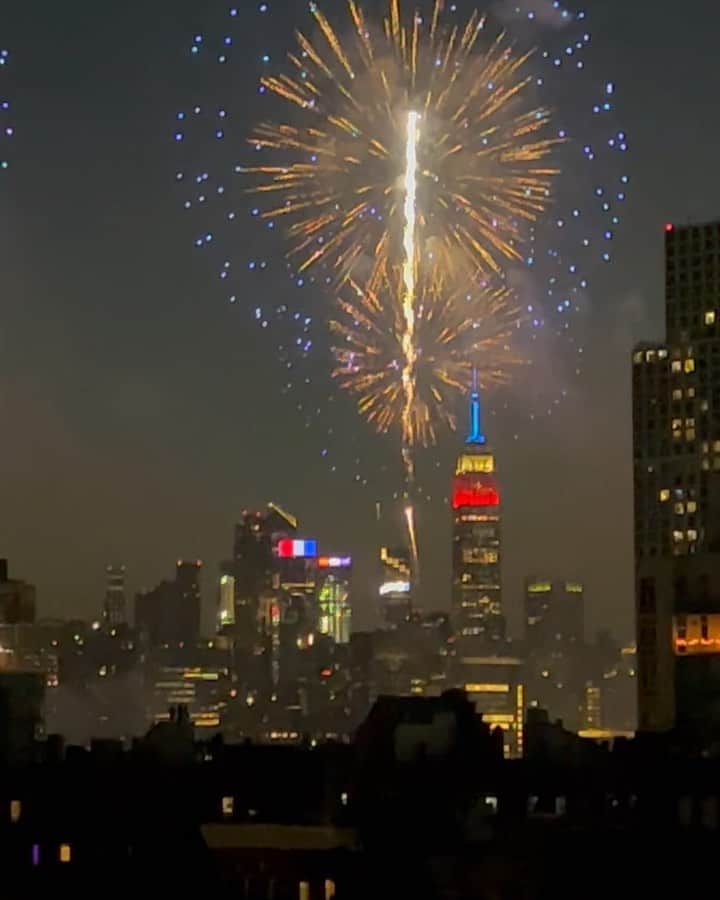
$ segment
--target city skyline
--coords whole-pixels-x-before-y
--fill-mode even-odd
[[[189,252],[172,194],[172,159],[167,137],[186,73],[182,51],[198,23],[188,4],[122,10],[49,9],[42,33],[20,2],[14,2],[2,37],[13,57],[5,80],[15,108],[17,132],[2,195],[0,260],[6,275],[0,375],[0,414],[14,437],[0,452],[4,476],[0,543],[19,575],[37,583],[41,613],[96,616],[102,601],[106,563],[125,562],[132,589],[153,585],[178,555],[203,558],[214,573],[239,512],[275,500],[301,517],[304,533],[331,548],[335,533],[358,562],[359,579],[369,580],[379,545],[394,538],[376,534],[375,501],[387,501],[395,486],[392,472],[378,489],[355,487],[351,477],[330,474],[289,401],[280,394],[281,375],[238,310],[222,305]],[[601,52],[614,57],[620,104],[630,132],[632,195],[614,265],[594,289],[583,327],[589,334],[587,376],[570,386],[572,398],[555,417],[530,427],[520,442],[496,447],[502,463],[508,607],[511,619],[519,617],[523,577],[534,570],[581,579],[586,585],[589,621],[629,635],[632,627],[632,511],[628,350],[637,339],[662,335],[664,222],[716,218],[720,194],[706,188],[713,165],[713,135],[695,143],[693,135],[713,122],[710,91],[698,91],[695,84],[712,83],[713,64],[697,48],[711,4],[695,2],[679,23],[666,4],[656,6],[653,20],[614,1],[589,6]],[[450,474],[461,435],[442,441],[426,480],[434,502],[418,511],[430,593],[446,593],[437,606],[448,607]],[[675,96],[676,127],[658,141],[655,123]],[[363,455],[393,454],[367,434]],[[607,481],[617,484],[618,505],[607,508]],[[354,422],[352,409],[337,412],[340,429]],[[359,606],[359,625],[376,619]]]

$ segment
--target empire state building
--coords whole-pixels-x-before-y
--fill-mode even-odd
[[[453,481],[452,500],[453,524],[453,564],[452,619],[454,633],[459,638],[471,638],[497,640],[505,637],[505,623],[502,611],[501,582],[501,499],[496,477],[495,457],[489,448],[482,428],[480,398],[476,375],[470,398],[470,429],[463,450],[458,457]]]

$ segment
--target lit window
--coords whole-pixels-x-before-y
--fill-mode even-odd
[[[324,883],[324,896],[325,900],[333,900],[336,896],[336,885],[333,879],[326,879]]]
[[[492,814],[496,814],[498,809],[498,797],[495,795],[488,795],[483,797],[483,803],[485,812]]]
[[[685,422],[686,427],[689,428],[694,428],[695,426],[695,419],[693,418],[687,418]]]
[[[694,501],[689,501],[687,505],[687,512],[692,514],[696,512],[697,508],[697,503]]]
[[[693,542],[697,541],[698,537],[698,532],[692,529],[687,531],[687,537],[688,541]]]
[[[72,855],[71,846],[68,844],[61,844],[59,848],[59,861],[62,863],[67,863],[71,862]]]
[[[18,822],[21,816],[22,810],[22,804],[20,800],[12,800],[10,803],[10,820],[14,823]]]
[[[687,395],[688,399],[692,399],[696,396],[696,391],[694,387],[691,387],[687,389]]]
[[[677,419],[677,418],[672,420],[672,430],[675,431],[679,431],[682,427],[683,423],[682,419]]]
[[[672,393],[672,398],[674,401],[678,401],[683,399],[683,390],[681,389],[675,389]]]
[[[709,442],[706,441],[702,443],[702,452],[706,454],[709,453]]]
[[[720,441],[714,441],[713,444],[713,451],[717,453],[720,453]]]
[[[685,360],[684,369],[685,373],[693,373],[695,370],[695,363],[694,359],[690,358]]]
[[[232,816],[234,812],[234,797],[230,796],[226,796],[222,798],[222,814],[225,816]]]
[[[705,314],[705,324],[710,325],[715,324],[716,320],[716,315],[715,311],[707,311]]]
[[[658,352],[658,358],[661,359],[666,359],[668,355],[668,353],[667,349],[660,349]]]
[[[710,467],[710,462],[708,458],[704,458],[702,461],[702,470],[705,471],[709,471]]]
[[[340,796],[340,798],[342,806],[347,806],[348,804],[348,793],[346,792],[342,792]]]
[[[635,353],[633,359],[634,359],[634,363],[638,364],[643,362],[643,355],[642,351],[640,351]]]
[[[649,363],[654,361],[656,357],[656,352],[653,350],[648,350],[646,353],[646,361]]]
[[[694,441],[696,436],[696,433],[694,428],[693,428],[686,430],[685,437],[688,442]]]
[[[713,470],[716,471],[720,471],[720,457],[715,457],[713,461]]]
[[[659,494],[659,498],[661,502],[667,502],[670,498],[670,489],[662,489]]]
[[[684,539],[684,535],[682,531],[678,531],[677,530],[673,531],[673,538],[674,542],[679,543],[683,541]]]
[[[683,515],[685,511],[684,503],[680,502],[676,503],[674,508],[675,510],[675,514],[678,515]]]
[[[709,408],[709,404],[707,400],[703,400],[701,404],[701,412],[708,412]]]
[[[671,367],[673,373],[678,373],[682,371],[682,363],[679,361],[673,361]]]

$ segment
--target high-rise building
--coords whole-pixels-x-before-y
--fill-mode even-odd
[[[190,647],[196,644],[200,636],[201,607],[200,576],[203,562],[178,560],[176,570],[176,578],[174,582],[164,581],[151,591],[138,593],[135,600],[135,626],[146,638],[150,647]]]
[[[542,577],[527,577],[525,582],[526,654],[526,699],[529,705],[548,710],[554,719],[561,718],[567,727],[574,729],[582,726],[580,715],[585,696],[586,668],[584,632],[583,585],[578,582],[554,580]]]
[[[350,644],[351,629],[350,578],[352,561],[350,557],[330,556],[332,557],[319,557],[317,561],[318,575],[318,591],[317,595],[318,611],[318,630],[320,634],[331,636],[337,644]]]
[[[218,632],[235,624],[235,579],[232,575],[226,574],[221,574],[219,581],[218,604],[217,622]]]
[[[499,728],[503,731],[504,752],[507,758],[518,758],[523,756],[525,704],[525,693],[522,662],[518,657],[488,656],[473,656],[457,657],[454,662],[456,674],[455,683],[464,690],[477,711],[492,729]]]
[[[14,625],[32,623],[35,619],[35,611],[36,591],[35,586],[21,580],[9,578],[8,563],[7,559],[0,559],[0,624]]]
[[[106,568],[106,578],[105,595],[103,609],[103,620],[106,626],[113,627],[127,623],[127,618],[125,584],[125,566],[108,564]]]
[[[277,548],[280,541],[291,539],[298,529],[297,519],[277,505],[270,502],[266,511],[243,511],[240,521],[235,525],[232,559],[221,564],[221,576],[227,576],[233,579],[234,595],[234,611],[231,631],[247,639],[255,634],[264,615],[263,611],[271,600],[275,588],[274,577],[277,572]]]
[[[385,625],[391,628],[396,628],[410,620],[412,612],[412,567],[410,551],[404,548],[392,548],[382,547],[380,551],[381,579],[379,590],[382,617]]]
[[[634,474],[639,727],[643,730],[665,731],[677,725],[695,728],[720,727],[720,710],[714,699],[720,692],[720,557],[720,222],[665,228],[666,342],[638,345],[633,354]]]
[[[463,449],[457,460],[452,492],[453,530],[453,554],[452,617],[454,632],[459,637],[470,637],[496,640],[504,637],[505,627],[502,606],[501,579],[501,509],[500,494],[495,475],[496,470],[495,457],[489,449],[482,428],[479,392],[475,376],[470,399],[470,430]]]
[[[566,648],[579,647],[584,641],[584,588],[581,582],[573,581],[554,581],[548,578],[532,576],[525,579],[526,642],[530,650],[547,649],[553,646],[561,645]]]

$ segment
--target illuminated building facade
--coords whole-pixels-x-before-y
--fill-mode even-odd
[[[379,592],[383,621],[389,628],[396,628],[410,620],[412,612],[412,573],[411,555],[408,549],[383,547],[380,551],[381,573],[381,580]]]
[[[229,574],[222,574],[219,580],[217,626],[219,632],[235,624],[235,577]]]
[[[523,663],[519,658],[498,656],[461,656],[456,661],[456,683],[463,688],[478,713],[492,729],[499,727],[502,731],[505,758],[522,758],[524,750],[525,689],[523,679]],[[463,684],[458,675],[466,679]]]
[[[106,570],[106,583],[103,610],[103,620],[106,626],[111,628],[127,623],[127,617],[125,583],[125,567],[121,565],[107,565]]]
[[[199,728],[219,728],[230,696],[231,686],[228,654],[213,647],[213,642],[179,650],[162,648],[150,653],[144,665],[147,703],[146,716],[148,723],[166,721],[170,718],[170,708],[186,705],[192,723]]]
[[[633,354],[634,475],[639,728],[659,732],[690,723],[720,724],[720,712],[708,697],[720,687],[714,675],[714,617],[720,610],[720,222],[665,228],[666,342],[638,345]],[[700,644],[678,640],[672,636],[693,633],[695,622],[700,622]]]
[[[495,458],[488,448],[481,424],[479,392],[475,383],[471,393],[470,410],[470,431],[463,450],[457,461],[452,492],[453,532],[453,555],[452,615],[454,632],[459,637],[497,640],[504,637],[505,627],[502,609],[501,568],[501,508],[500,495],[495,475]]]
[[[337,644],[349,644],[351,633],[350,579],[352,562],[350,557],[336,557],[319,557],[317,561],[318,577],[318,592],[317,596],[318,616],[318,630],[321,635],[330,635]]]

